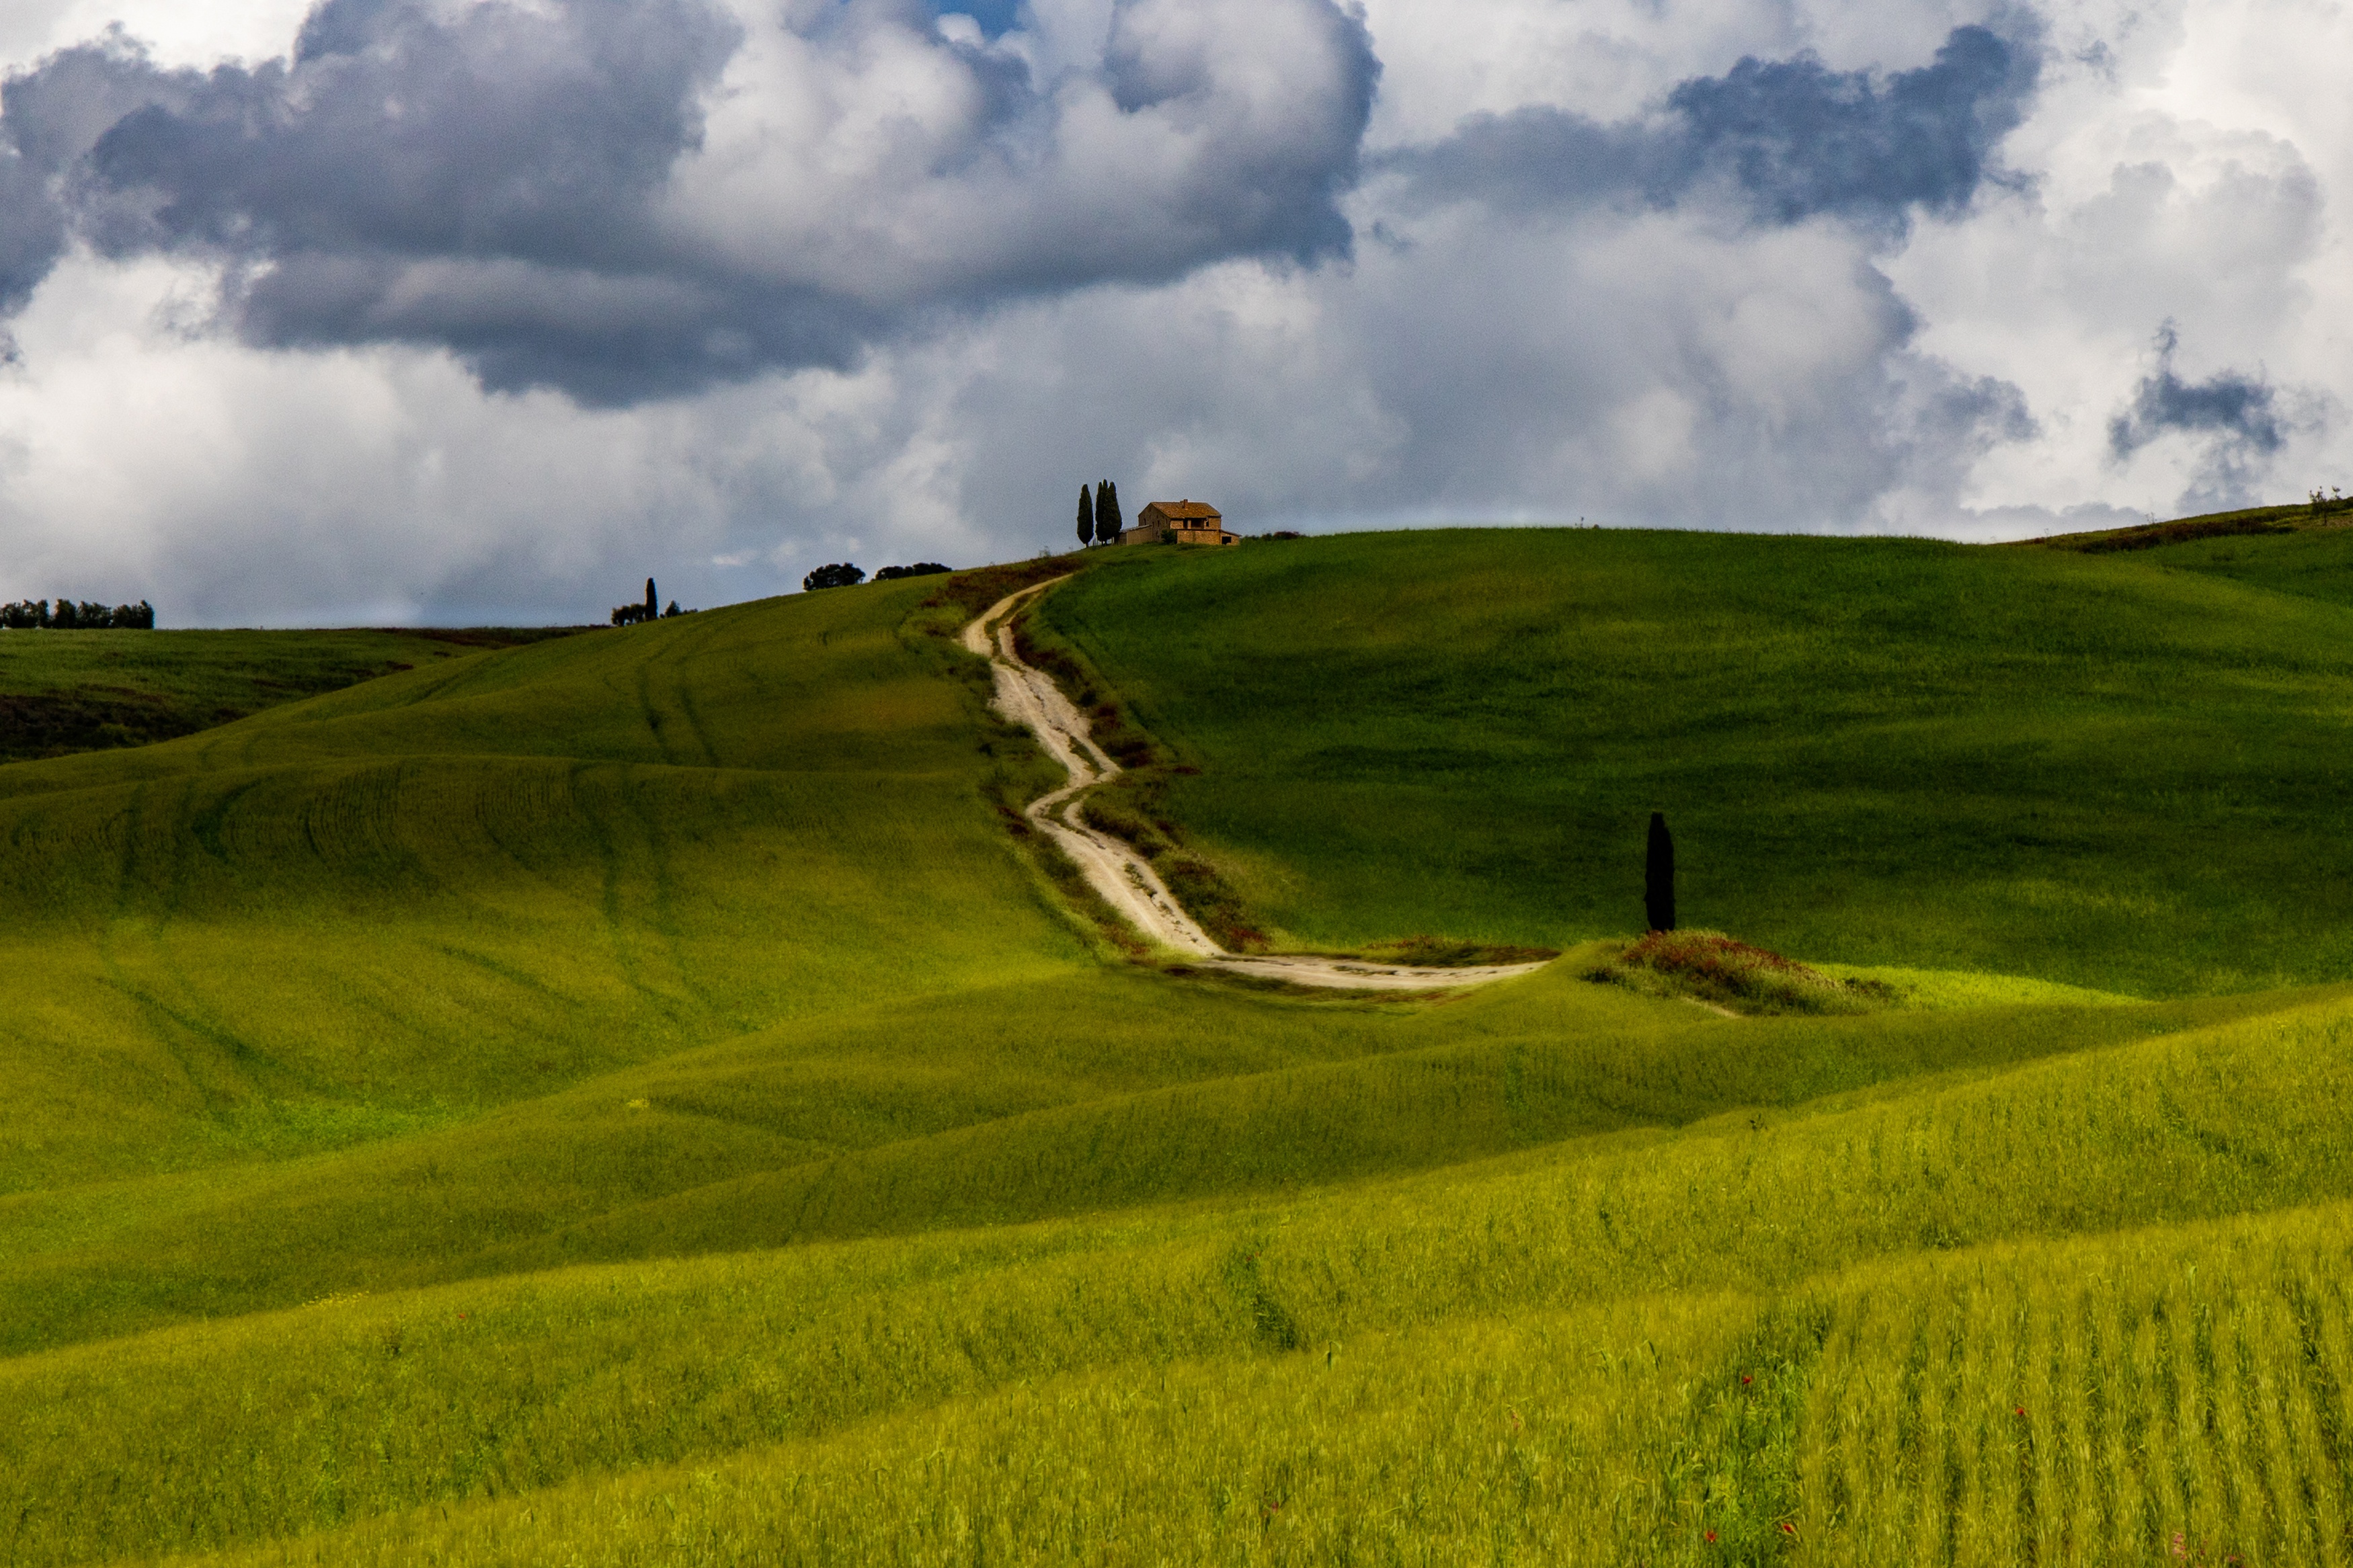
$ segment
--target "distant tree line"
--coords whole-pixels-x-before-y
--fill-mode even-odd
[[[0,606],[0,628],[23,629],[153,629],[156,621],[153,606],[142,599],[139,604],[110,606],[100,603],[58,599],[53,610],[49,601],[19,601]]]
[[[1077,536],[1082,548],[1091,543],[1108,544],[1116,542],[1124,527],[1115,483],[1106,479],[1098,482],[1092,492],[1082,484],[1081,488],[1077,518]]]
[[[867,581],[867,574],[853,563],[837,563],[820,566],[803,577],[803,588],[807,591],[855,585]],[[878,583],[948,573],[952,568],[937,562],[921,562],[909,565],[886,566],[874,574],[873,580]]]
[[[855,585],[866,580],[866,573],[853,563],[839,563],[819,566],[803,578],[803,590],[809,591]]]
[[[644,601],[615,607],[611,613],[611,624],[617,626],[634,625],[659,618],[667,618],[695,612],[681,610],[674,598],[665,609],[656,610],[659,603],[654,578],[647,579]]]

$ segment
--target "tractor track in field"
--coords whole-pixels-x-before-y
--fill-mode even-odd
[[[1428,967],[1322,956],[1235,954],[1220,947],[1191,918],[1145,859],[1126,843],[1086,825],[1072,809],[1085,794],[1124,771],[1093,740],[1091,724],[1049,676],[1018,658],[1009,622],[1017,608],[1067,578],[1055,578],[1008,595],[966,626],[962,637],[966,649],[990,660],[995,682],[995,708],[1008,720],[1028,729],[1070,776],[1070,783],[1027,805],[1026,819],[1075,861],[1096,891],[1150,941],[1200,968],[1320,988],[1422,992],[1469,986],[1526,974],[1543,966],[1541,962],[1484,966]]]

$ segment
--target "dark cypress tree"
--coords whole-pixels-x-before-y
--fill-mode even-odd
[[[1114,481],[1103,480],[1098,488],[1095,509],[1097,539],[1105,542],[1115,542],[1124,526],[1120,505]]]
[[[1082,484],[1080,492],[1076,523],[1077,536],[1082,549],[1095,538],[1095,517],[1091,495],[1087,487]]]
[[[1647,850],[1645,907],[1650,931],[1672,931],[1675,928],[1674,889],[1674,860],[1672,841],[1662,813],[1652,812],[1650,822]]]
[[[645,618],[649,620],[655,619],[659,613],[659,604],[654,578],[649,577],[646,585],[644,603]]]

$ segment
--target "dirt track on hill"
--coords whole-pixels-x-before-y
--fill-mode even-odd
[[[1071,858],[1099,893],[1151,941],[1203,967],[1324,988],[1410,991],[1457,988],[1522,975],[1543,966],[1538,963],[1472,967],[1420,967],[1303,955],[1239,955],[1221,949],[1182,908],[1149,864],[1128,845],[1083,823],[1070,809],[1084,793],[1123,771],[1094,742],[1087,721],[1048,675],[1022,662],[1015,649],[1008,619],[1021,603],[1066,579],[1058,578],[1010,594],[968,625],[962,638],[969,651],[990,659],[995,679],[995,706],[1006,718],[1029,729],[1070,775],[1070,783],[1026,807],[1029,821]]]

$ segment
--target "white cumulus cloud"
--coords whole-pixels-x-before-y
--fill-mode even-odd
[[[2353,267],[2347,254],[2353,109],[2332,79],[2353,36],[2343,6],[2268,0],[2159,6],[1500,0],[1435,8],[1398,0],[1030,0],[1003,31],[907,1],[335,0],[322,6],[30,0],[1,19],[0,301],[16,353],[0,374],[0,596],[152,597],[174,623],[596,617],[650,573],[690,605],[776,592],[823,560],[980,562],[1064,543],[1074,486],[1113,476],[1134,507],[1162,493],[1213,499],[1244,529],[1491,519],[2003,535],[2353,486]]]

